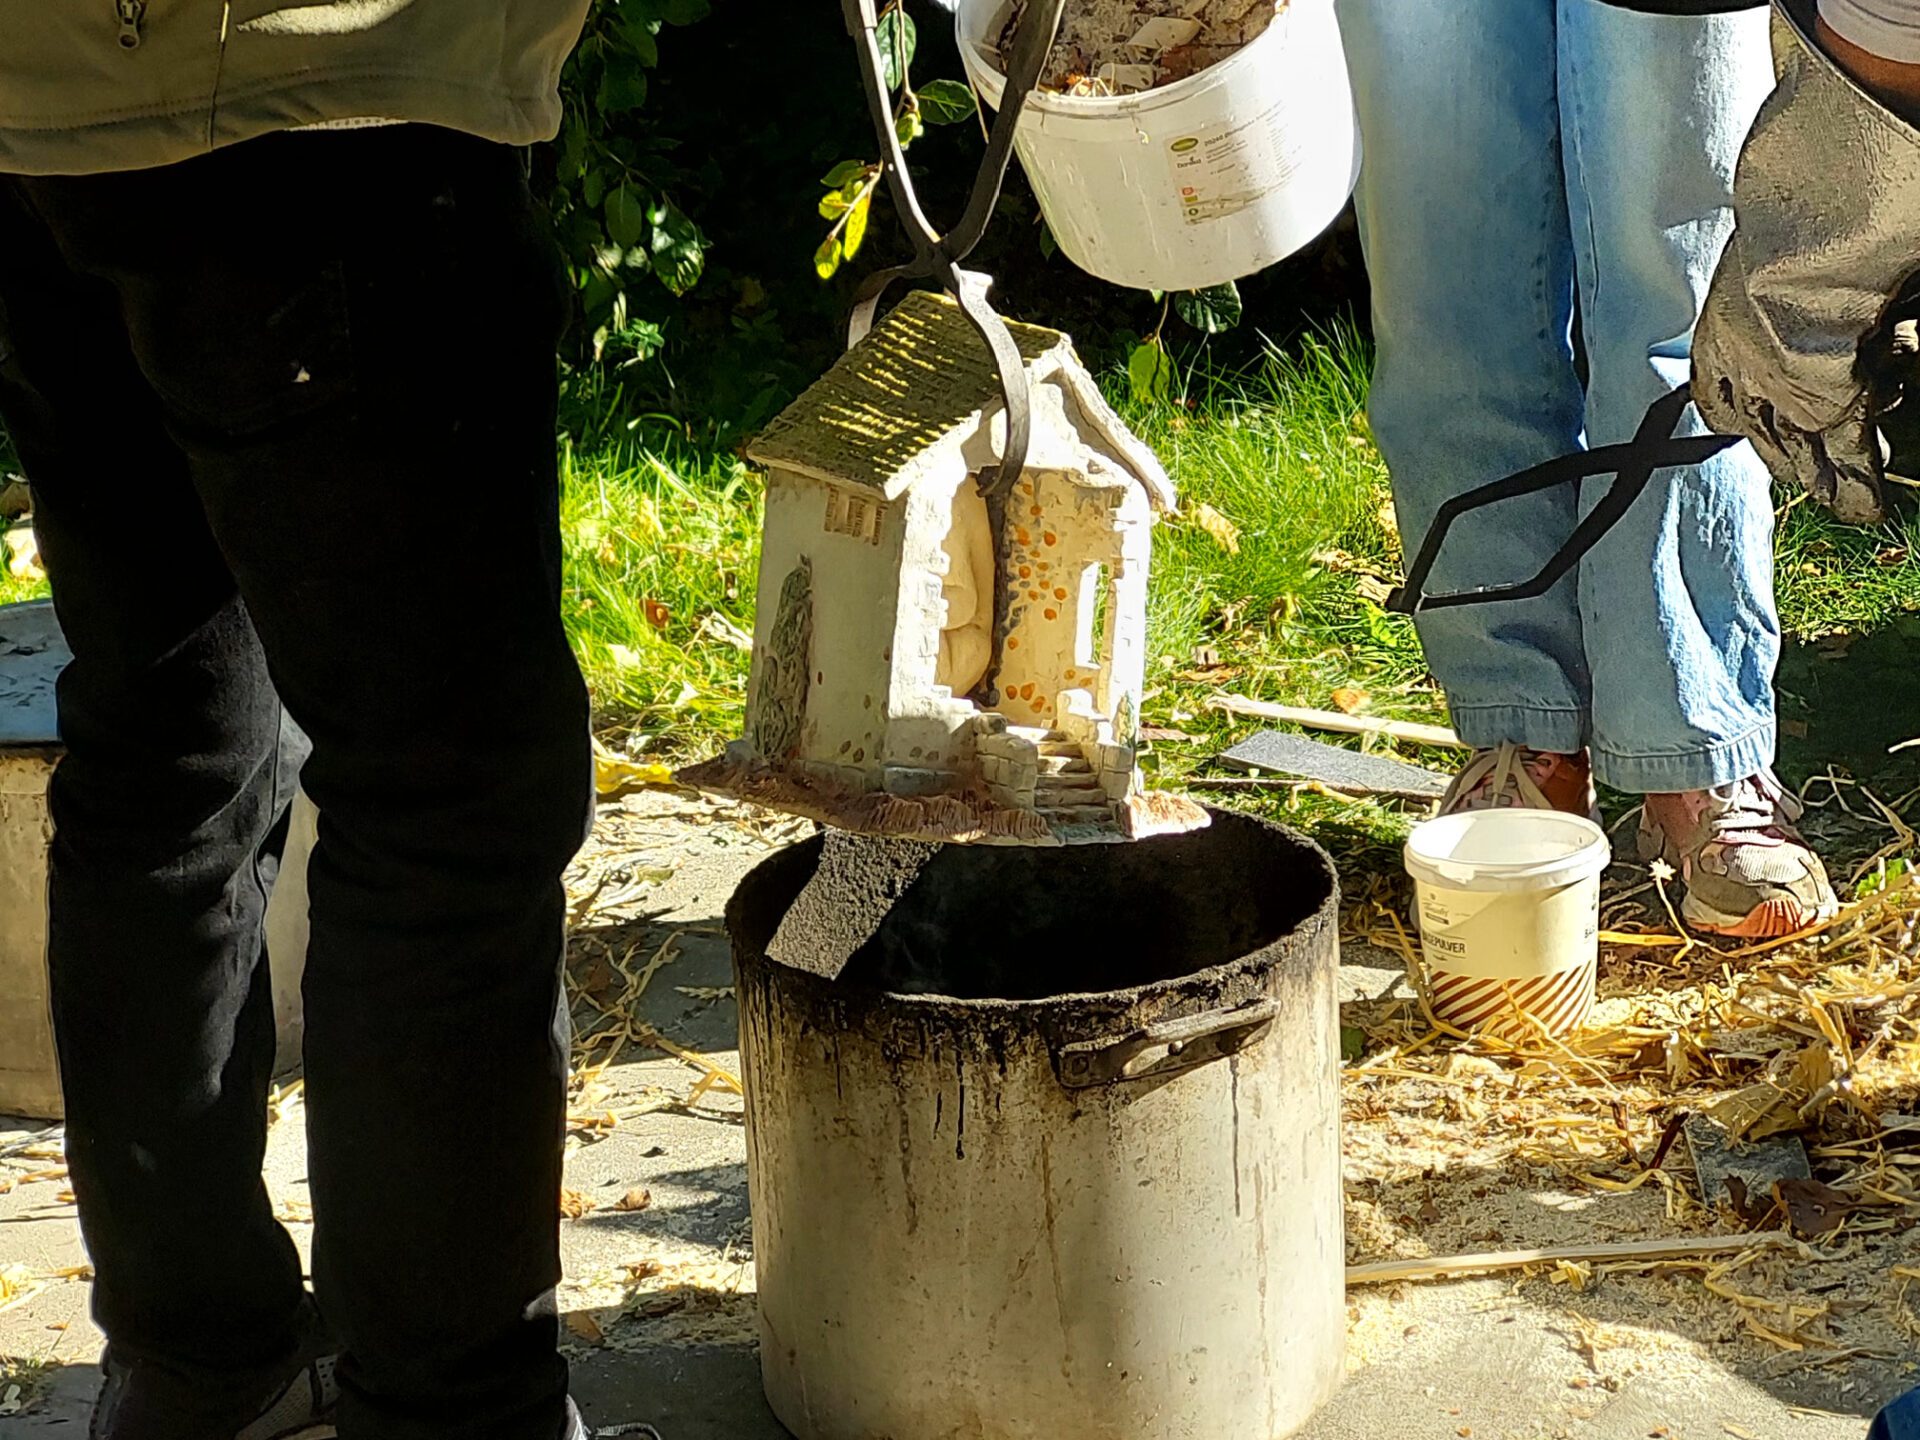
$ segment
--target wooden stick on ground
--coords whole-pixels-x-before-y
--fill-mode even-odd
[[[1379,1262],[1346,1267],[1346,1284],[1350,1286],[1413,1280],[1428,1280],[1494,1272],[1565,1261],[1598,1263],[1679,1260],[1729,1255],[1753,1248],[1796,1247],[1793,1237],[1781,1231],[1766,1231],[1728,1237],[1684,1237],[1672,1239],[1574,1245]]]
[[[1260,701],[1234,694],[1222,694],[1207,700],[1208,708],[1233,714],[1298,724],[1305,727],[1350,734],[1381,734],[1396,739],[1449,748],[1469,749],[1450,728],[1360,715],[1350,715]]]

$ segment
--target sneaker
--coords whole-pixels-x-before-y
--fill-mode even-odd
[[[216,1416],[207,1414],[205,1398],[189,1378],[147,1362],[122,1362],[109,1349],[101,1362],[105,1377],[92,1414],[88,1440],[227,1440],[332,1440],[339,1393],[335,1373],[337,1355],[303,1355],[293,1375],[274,1381],[261,1398],[240,1402]]]
[[[586,1426],[573,1402],[570,1398],[567,1403],[568,1427],[562,1440],[612,1440],[616,1437],[627,1436],[639,1436],[646,1440],[663,1440],[658,1431],[651,1424],[639,1423],[622,1424],[596,1429]]]
[[[1739,938],[1771,938],[1791,934],[1832,917],[1840,908],[1823,866],[1794,826],[1804,809],[1768,770],[1745,780],[1707,790],[1645,796],[1638,847],[1643,860],[1663,859],[1675,868],[1686,886],[1680,914],[1689,927],[1708,933]]]
[[[1497,747],[1477,750],[1453,781],[1440,802],[1439,815],[1503,807],[1557,810],[1598,820],[1598,808],[1589,760],[1585,752],[1571,755],[1532,749],[1509,742]]]

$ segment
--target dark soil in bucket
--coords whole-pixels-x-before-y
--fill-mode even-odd
[[[819,870],[824,842],[818,837],[766,863],[737,894],[728,922],[738,945],[763,953],[809,881],[808,916],[850,916],[843,926],[822,918],[851,952],[837,983],[901,994],[941,995],[966,1000],[1036,1000],[1126,989],[1176,979],[1240,959],[1292,934],[1323,908],[1336,887],[1330,864],[1312,844],[1274,825],[1229,812],[1213,811],[1213,824],[1199,831],[1121,844],[1050,848],[979,846],[920,847],[911,878],[901,882],[901,842],[837,835],[831,873]],[[881,891],[898,897],[875,926],[873,896]],[[863,878],[856,857],[864,847],[874,856],[871,875]],[[831,949],[831,942],[813,935],[812,950]],[[832,903],[839,887],[847,887],[844,905]]]

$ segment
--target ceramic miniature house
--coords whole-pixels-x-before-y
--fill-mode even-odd
[[[1020,481],[991,505],[976,480],[997,461],[1005,408],[990,355],[951,299],[922,291],[909,297],[770,426],[748,452],[768,472],[758,611],[744,738],[682,779],[855,831],[940,840],[1040,844],[1119,839],[1204,825],[1206,812],[1186,801],[1142,791],[1135,762],[1152,515],[1176,501],[1164,469],[1106,404],[1064,335],[1032,326],[1010,326],[1028,370],[1034,434]]]

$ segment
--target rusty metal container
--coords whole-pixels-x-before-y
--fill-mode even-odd
[[[1325,854],[1301,837],[1253,818],[1215,811],[1208,829],[1124,845],[1054,850],[946,847],[922,868],[835,981],[769,959],[767,945],[820,863],[818,838],[773,857],[747,876],[727,912],[737,963],[764,1387],[775,1414],[801,1440],[1266,1440],[1294,1432],[1337,1385],[1344,1361],[1343,1245],[1337,1078],[1337,882]]]

